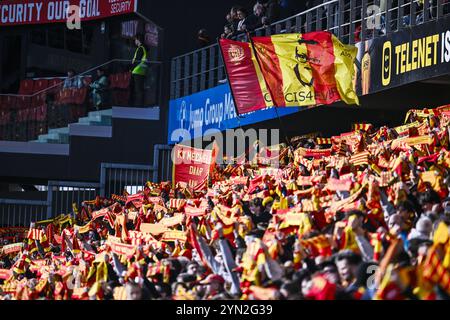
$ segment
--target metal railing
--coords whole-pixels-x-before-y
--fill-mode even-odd
[[[173,164],[172,159],[172,146],[166,145],[154,145],[154,161],[153,182],[162,181],[168,181],[172,180],[172,168]]]
[[[105,197],[110,197],[112,194],[121,195],[125,189],[130,195],[143,189],[143,187],[147,181],[158,182],[171,180],[172,176],[172,156],[171,158],[172,147],[168,145],[154,145],[154,165],[121,164],[117,163],[101,163],[100,184],[100,196]]]
[[[0,227],[25,226],[29,226],[31,222],[43,220],[47,219],[47,215],[48,201],[17,200],[13,199],[0,199]]]
[[[81,182],[59,181],[49,181],[48,186],[47,201],[48,205],[47,212],[47,219],[63,214],[68,214],[73,212],[73,203],[75,203],[79,208],[82,201],[93,199],[99,194],[100,188],[100,183]]]
[[[137,193],[138,191],[143,189],[143,187],[147,181],[150,181],[153,176],[154,167],[147,165],[117,164],[113,163],[101,163],[100,186],[100,197],[109,197],[114,194],[118,195],[122,195],[124,190],[131,194]]]
[[[302,33],[326,30],[331,32],[339,38],[343,43],[350,44],[382,36],[415,25],[442,18],[450,13],[450,2],[446,0],[424,0],[423,7],[419,5],[417,0],[332,0],[298,14],[250,32],[250,36],[269,36],[274,34],[291,33]],[[171,60],[171,89],[170,96],[172,100],[214,87],[226,80],[224,67],[218,44],[213,45],[178,56]],[[247,34],[241,34],[236,36],[235,40],[247,41]]]
[[[83,117],[90,111],[94,111],[97,109],[93,106],[90,85],[92,81],[84,81],[81,89],[64,89],[63,85],[66,78],[58,78],[57,83],[31,94],[0,94],[0,140],[21,141],[35,140],[40,135],[48,133],[49,129],[65,127]],[[129,67],[132,61],[123,59],[114,59],[78,74],[77,77],[87,80],[92,79],[93,72],[100,68],[105,68],[110,79],[110,84],[104,95],[106,102],[101,108],[108,108],[112,106],[129,106],[132,100],[131,83],[131,76],[129,72]],[[147,61],[149,68],[145,82],[145,105],[157,105],[161,103],[162,86],[161,82],[162,62],[158,61]],[[117,82],[112,82],[117,76]]]
[[[72,214],[74,202],[79,209],[83,201],[95,199],[97,195],[104,197],[111,197],[112,194],[121,195],[125,189],[131,194],[136,193],[143,188],[147,181],[157,182],[164,181],[170,181],[172,172],[172,159],[171,157],[172,147],[168,145],[154,145],[154,165],[140,165],[109,163],[101,163],[100,182],[49,181],[47,191],[47,201],[4,199],[0,199],[0,227],[11,226],[27,226],[32,222],[53,218],[61,214]]]

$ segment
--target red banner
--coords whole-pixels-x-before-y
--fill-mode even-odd
[[[173,159],[174,163],[173,170],[173,176],[174,186],[178,183],[186,183],[189,188],[197,189],[201,187],[207,188],[207,180],[212,166],[214,162],[214,150],[204,150],[181,145],[175,145],[173,152]]]
[[[110,247],[112,252],[119,255],[123,255],[127,257],[130,257],[134,255],[136,251],[136,246],[127,244],[117,243],[113,242],[109,242],[108,244]]]
[[[6,269],[0,269],[0,278],[1,280],[5,280],[9,279],[12,275],[12,270]]]
[[[28,232],[29,231],[29,227],[3,227],[5,228],[0,228],[0,235],[5,234],[18,234],[23,235],[23,234]]]
[[[300,156],[307,157],[312,157],[318,159],[316,158],[329,157],[331,154],[331,148],[329,149],[308,149],[300,147],[296,150],[296,154]]]
[[[3,254],[9,254],[19,252],[23,249],[24,245],[23,243],[15,243],[13,244],[5,245],[2,249]]]
[[[185,209],[185,213],[189,216],[202,216],[206,214],[206,209],[204,208],[199,208],[188,206],[187,206],[183,209]]]
[[[270,103],[270,98],[266,86],[259,67],[257,63],[252,49],[249,43],[242,42],[225,39],[220,39],[220,45],[224,62],[226,67],[231,89],[236,103],[236,110],[238,114],[242,114],[266,108]],[[269,98],[267,102],[265,98]]]
[[[327,190],[336,191],[350,191],[351,187],[353,182],[349,179],[342,180],[338,179],[329,178],[326,187]]]
[[[137,0],[54,0],[50,1],[28,0],[5,0],[0,3],[0,26],[6,26],[30,24],[36,24],[57,23],[69,21],[75,21],[74,16],[79,15],[80,21],[85,21],[98,19],[102,19],[113,16],[134,13],[137,9]],[[78,10],[70,10],[72,5],[78,6]]]

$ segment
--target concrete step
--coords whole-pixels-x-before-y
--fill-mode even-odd
[[[45,143],[56,144],[63,144],[57,139],[47,139],[49,140],[45,141]]]
[[[69,132],[68,127],[63,127],[61,128],[57,128],[51,129],[50,128],[49,133],[57,133],[55,134],[62,133],[67,133]]]
[[[108,116],[112,117],[112,109],[106,109],[108,110],[94,111],[90,112],[89,111],[88,116]]]
[[[58,139],[58,136],[60,135],[52,133],[47,133],[49,134],[41,135],[37,139],[41,141],[51,139]]]
[[[92,118],[88,117],[82,117],[84,118],[79,118],[78,121],[79,124],[85,124],[89,123],[90,120],[91,122]]]
[[[112,121],[112,117],[106,116],[96,116],[94,117],[90,117],[80,118],[78,124],[89,125],[111,125]]]
[[[78,122],[74,125],[99,126],[107,127],[112,125],[112,109],[106,109],[108,110],[95,111],[89,112],[87,117],[78,118]],[[68,144],[70,139],[70,131],[69,126],[67,127],[50,129],[48,133],[43,135],[38,136],[38,139],[32,142],[44,143]]]
[[[59,143],[66,144],[68,144],[70,139],[69,133],[65,134],[64,132],[64,134],[60,134],[59,137]]]

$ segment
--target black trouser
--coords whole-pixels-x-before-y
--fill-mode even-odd
[[[133,106],[139,107],[143,107],[144,105],[144,94],[145,76],[134,74],[132,75],[133,81],[133,97],[132,102],[133,100]]]

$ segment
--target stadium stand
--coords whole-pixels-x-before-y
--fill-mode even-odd
[[[153,165],[101,164],[100,182],[48,181],[47,201],[26,202],[33,209],[12,217],[10,208],[22,202],[0,201],[0,296],[0,300],[139,300],[143,299],[180,300],[430,300],[450,299],[450,104],[434,109],[416,108],[408,112],[402,125],[389,127],[363,122],[354,123],[349,131],[330,136],[300,136],[278,145],[257,150],[254,161],[242,162],[248,154],[240,155],[226,163],[211,166],[209,175],[196,190],[184,181],[169,181],[171,164],[167,166],[166,179],[158,179],[158,156],[154,156]],[[47,96],[36,90],[37,82],[25,80],[21,83],[19,96],[0,96],[0,122],[20,128],[11,139],[20,139],[27,131],[46,130],[52,122],[60,124],[81,116],[88,95],[86,89],[53,89],[54,103],[47,104]],[[368,17],[353,15],[356,8],[364,13],[371,1],[340,1],[308,1],[310,9],[295,16],[255,30],[255,34],[266,35],[288,32],[307,32],[327,28],[351,44],[381,35],[376,32],[367,32],[360,21]],[[213,45],[172,60],[171,98],[176,99],[215,87],[225,76],[217,46]],[[118,148],[107,140],[117,128],[128,131],[142,119],[124,117],[116,127],[92,128],[99,136],[86,136],[76,142],[79,150],[88,145],[100,148],[98,154],[88,153],[88,157],[104,158],[107,152],[126,155],[146,148],[129,146],[135,139],[131,132]],[[419,11],[400,0],[394,9],[396,17],[384,27],[395,31],[442,17],[444,1],[425,1]],[[129,99],[130,73],[116,73],[109,78],[115,104]],[[69,159],[69,148],[57,146],[52,151],[69,163],[80,163],[87,155],[84,151]],[[53,194],[72,195],[66,198],[66,206],[56,214],[51,210]],[[105,114],[98,111],[95,116],[111,119],[114,113],[130,112],[129,108]],[[266,165],[274,157],[280,162],[278,169]],[[77,279],[75,287],[67,284],[73,277]],[[107,178],[115,190],[107,189]],[[159,115],[151,119],[160,123]]]
[[[271,156],[261,150],[250,163],[216,165],[209,183],[196,190],[189,188],[186,183],[148,182],[133,193],[128,192],[92,197],[74,205],[71,213],[33,222],[30,227],[19,224],[0,227],[1,252],[0,299],[93,300],[177,299],[266,300],[288,299],[303,300],[397,300],[418,299],[431,300],[446,299],[450,293],[448,264],[450,209],[449,142],[450,104],[436,109],[414,109],[407,113],[404,126],[375,128],[369,124],[355,124],[352,131],[327,139],[298,138],[292,147],[280,146],[276,156],[280,162],[280,169],[268,168],[264,157]],[[74,269],[78,270],[79,284],[77,288],[65,286],[63,279],[72,275]],[[44,275],[47,268],[54,268],[59,276],[49,281]],[[125,290],[136,283],[142,283],[133,296]],[[374,286],[367,279],[368,273],[377,275]],[[393,278],[393,271],[403,276]],[[62,289],[53,291],[53,284]]]
[[[38,135],[47,133],[48,129],[62,127],[71,123],[86,115],[89,109],[89,92],[88,87],[92,80],[92,76],[84,76],[82,80],[84,87],[79,89],[65,89],[60,87],[65,79],[61,78],[37,79],[25,79],[20,82],[20,87],[17,95],[0,95],[0,108],[1,112],[0,129],[0,140],[30,141],[36,139]],[[131,74],[128,72],[119,72],[109,76],[111,84],[110,89],[112,96],[112,100],[111,104],[115,106],[127,106],[130,96],[130,84]],[[17,122],[21,126],[14,126]]]

